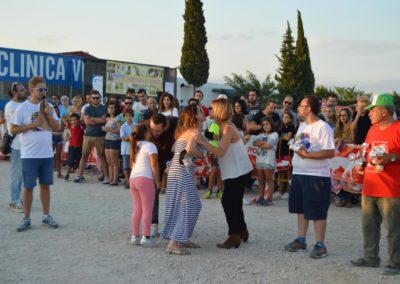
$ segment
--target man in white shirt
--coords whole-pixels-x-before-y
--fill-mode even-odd
[[[10,208],[19,213],[23,213],[22,201],[21,197],[22,179],[21,158],[19,138],[17,134],[13,139],[11,146],[11,155],[10,182],[10,190],[11,198],[9,206]],[[14,116],[16,110],[19,105],[25,100],[25,96],[26,90],[22,83],[15,82],[11,86],[9,93],[11,100],[6,104],[5,109],[5,115],[7,123],[7,128],[9,133],[11,133],[11,122]]]
[[[59,119],[54,110],[48,103],[46,99],[47,88],[43,77],[33,77],[29,82],[30,97],[18,107],[12,120],[10,130],[13,135],[19,134],[21,150],[21,159],[23,182],[24,186],[23,197],[24,217],[21,224],[17,227],[17,231],[21,232],[29,229],[31,225],[30,213],[33,199],[33,190],[36,185],[37,178],[39,179],[40,191],[40,197],[42,205],[43,214],[42,223],[52,228],[58,228],[58,225],[49,213],[50,205],[50,185],[53,184],[53,167],[52,131],[59,132]]]
[[[146,90],[142,89],[139,89],[137,93],[137,96],[139,100],[139,102],[136,102],[133,107],[134,113],[134,122],[137,123],[141,122],[143,120],[144,114],[148,109],[147,102],[147,97]]]
[[[292,242],[285,246],[285,249],[292,252],[303,251],[306,249],[306,237],[309,221],[312,220],[314,224],[316,243],[310,255],[311,258],[321,258],[327,256],[327,250],[324,242],[327,223],[327,214],[330,203],[331,187],[331,180],[329,164],[329,159],[334,157],[335,153],[335,149],[333,132],[329,125],[318,117],[320,110],[319,99],[315,96],[306,96],[301,102],[298,108],[298,115],[304,122],[300,124],[295,140],[301,145],[300,149],[294,149],[295,153],[292,161],[293,171],[289,201],[289,212],[297,214],[298,226],[298,237]]]

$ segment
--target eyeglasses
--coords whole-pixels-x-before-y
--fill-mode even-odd
[[[96,100],[100,99],[100,97],[92,97],[92,99]]]
[[[292,102],[284,101],[284,104],[292,105]]]
[[[48,88],[34,88],[32,89],[36,90],[41,93],[47,93],[48,92]]]
[[[132,102],[124,102],[125,105],[132,105]]]

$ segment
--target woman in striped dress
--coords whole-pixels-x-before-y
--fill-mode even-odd
[[[195,183],[194,172],[194,164],[189,165],[182,159],[185,153],[190,156],[192,161],[196,157],[201,157],[202,153],[197,148],[197,143],[192,139],[196,136],[200,134],[200,127],[206,118],[197,105],[191,105],[182,110],[180,115],[176,131],[176,140],[173,159],[170,166],[166,191],[166,202],[164,228],[162,236],[164,239],[169,240],[166,250],[167,254],[180,254],[178,255],[191,254],[186,248],[195,248],[199,247],[198,245],[190,241],[190,240],[201,209],[200,197]]]

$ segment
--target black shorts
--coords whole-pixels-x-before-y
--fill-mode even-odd
[[[68,149],[67,163],[69,167],[79,166],[80,161],[82,156],[82,149],[81,147],[77,147],[69,146]]]
[[[121,140],[111,140],[105,139],[105,143],[104,145],[105,149],[120,150],[121,146]]]
[[[289,212],[291,213],[304,214],[305,220],[327,220],[327,214],[330,203],[331,189],[331,177],[325,177],[301,175],[292,175],[291,188],[289,199]]]

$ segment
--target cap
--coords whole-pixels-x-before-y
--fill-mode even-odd
[[[393,96],[392,95],[387,93],[382,93],[384,94],[380,94],[374,97],[370,105],[369,105],[364,109],[371,109],[377,106],[394,106],[393,100]]]
[[[224,94],[219,94],[221,95],[218,95],[217,99],[226,99],[227,101],[228,97]]]

